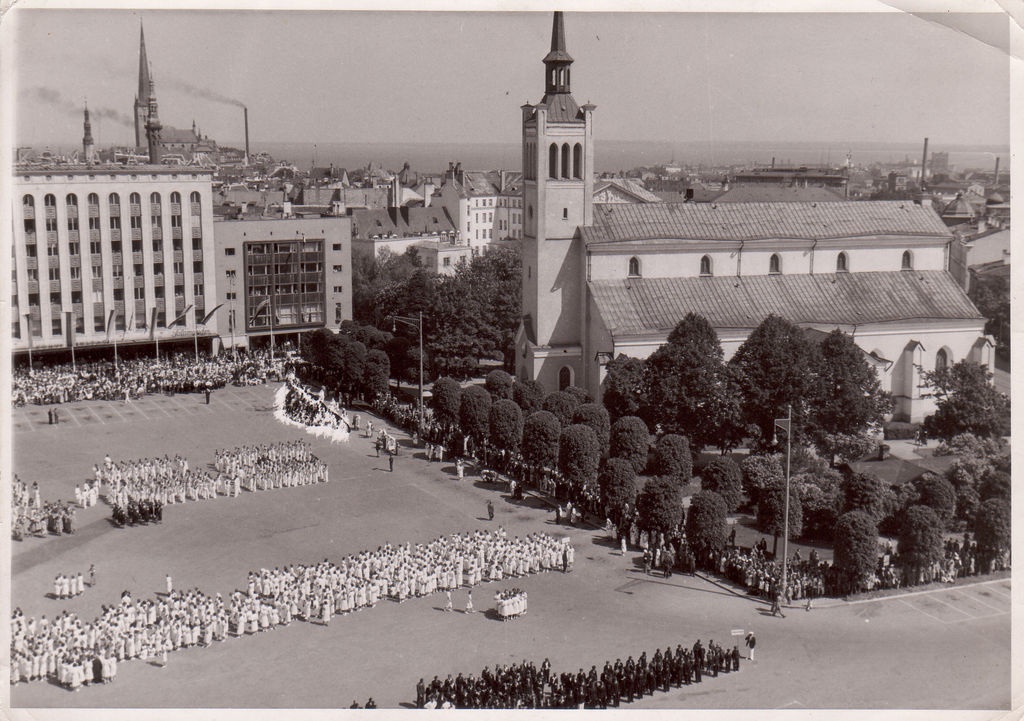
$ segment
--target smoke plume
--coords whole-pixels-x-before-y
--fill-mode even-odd
[[[51,88],[35,86],[21,90],[20,94],[23,98],[46,104],[68,114],[80,116],[84,105],[74,101]],[[134,123],[133,119],[127,114],[108,108],[89,107],[91,116],[98,118],[111,120],[123,126],[132,127]]]
[[[197,97],[237,107],[244,108],[245,104],[236,99],[208,89],[201,88],[185,82],[171,78],[163,82],[168,86],[187,93]]]

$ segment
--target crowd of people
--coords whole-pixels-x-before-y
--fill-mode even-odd
[[[292,373],[286,377],[286,384],[279,389],[275,398],[275,418],[286,424],[302,427],[309,433],[336,442],[347,442],[349,434],[356,425],[351,422],[343,409],[334,402],[326,400],[323,388],[315,394],[306,389],[303,384]]]
[[[717,569],[720,574],[747,588],[749,593],[773,599],[781,593],[785,599],[792,601],[817,598],[831,590],[831,564],[819,559],[816,550],[812,550],[808,559],[802,559],[798,550],[787,565],[787,581],[785,589],[781,588],[782,564],[780,560],[769,559],[767,552],[767,542],[763,540],[749,550],[738,547],[729,547],[720,555]]]
[[[649,660],[646,651],[635,661],[631,655],[627,660],[606,661],[599,672],[595,664],[587,673],[581,668],[576,672],[555,672],[547,658],[539,666],[534,662],[486,667],[477,675],[448,677],[442,682],[437,675],[427,684],[421,678],[416,687],[416,707],[421,708],[499,709],[598,708],[618,707],[622,701],[631,702],[660,691],[667,692],[673,687],[702,683],[704,676],[716,677],[721,673],[739,672],[741,655],[737,646],[728,649],[710,640],[706,648],[699,640],[689,647],[657,649]]]
[[[158,360],[150,358],[127,359],[116,362],[106,361],[14,368],[11,398],[15,406],[30,404],[45,405],[87,400],[128,400],[152,393],[188,393],[220,388],[229,384],[253,385],[284,377],[287,360],[271,357],[268,351],[253,351],[234,357],[230,354],[196,357],[188,353],[166,355]]]
[[[76,597],[84,593],[85,587],[85,575],[80,571],[76,573],[60,574],[54,578],[54,586],[53,597],[59,600],[63,600]],[[90,584],[94,583],[94,577]]]
[[[214,465],[219,474],[214,490],[228,489],[236,496],[240,487],[250,491],[258,491],[324,483],[329,481],[327,464],[312,454],[308,445],[302,441],[295,440],[254,446],[244,446],[230,450],[216,450]]]
[[[114,680],[117,662],[160,657],[166,663],[167,653],[183,647],[202,646],[286,626],[296,619],[328,625],[333,616],[370,608],[383,599],[398,601],[484,582],[556,569],[567,540],[540,533],[511,538],[500,529],[452,534],[424,544],[385,545],[373,550],[350,555],[336,563],[330,561],[249,572],[245,590],[237,589],[225,599],[219,594],[212,597],[197,590],[174,590],[168,577],[168,592],[161,598],[137,601],[126,590],[117,604],[102,607],[101,616],[88,623],[67,610],[54,620],[26,618],[19,608],[12,613],[11,683],[52,679],[76,691],[83,685]]]
[[[74,534],[75,509],[74,504],[62,500],[52,501],[42,501],[38,481],[29,486],[15,474],[12,485],[12,539],[20,541],[29,536],[41,537],[52,533],[57,535]],[[79,505],[83,504],[80,498]]]

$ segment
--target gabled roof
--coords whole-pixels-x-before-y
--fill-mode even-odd
[[[445,232],[452,233],[456,230],[444,207],[411,207],[372,209],[359,209],[352,212],[353,227],[352,234],[355,239],[369,239],[375,236],[393,235],[403,237]]]
[[[951,233],[931,207],[916,205],[909,201],[846,201],[823,203],[668,203],[595,205],[593,225],[580,228],[586,245],[653,239],[734,240],[844,238],[879,235],[909,235],[949,237]]]
[[[735,186],[717,196],[714,201],[719,203],[732,202],[835,202],[845,200],[842,195],[828,188],[812,186],[808,187],[793,187],[765,184],[741,185]]]
[[[609,187],[613,187],[635,198],[637,202],[651,203],[658,202],[662,202],[662,199],[657,195],[647,190],[638,182],[631,179],[614,177],[596,181],[594,189],[595,194]]]
[[[636,278],[589,282],[588,286],[606,326],[613,336],[667,334],[689,312],[701,314],[716,328],[753,329],[771,312],[797,324],[817,324],[829,326],[858,325],[906,320],[984,320],[954,279],[946,271],[893,271],[809,275],[724,276],[679,278]]]

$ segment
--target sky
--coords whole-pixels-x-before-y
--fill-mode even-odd
[[[202,132],[224,143],[240,144],[243,137],[242,111],[227,99],[248,105],[252,142],[516,143],[520,140],[521,104],[538,102],[543,94],[543,57],[550,46],[551,12],[393,12],[84,10],[16,8],[7,37],[14,62],[15,143],[28,145],[77,144],[82,139],[81,104],[87,99],[93,114],[93,134],[100,146],[133,142],[129,121],[137,84],[139,24],[143,20],[162,123],[186,129],[195,118]],[[595,102],[595,135],[602,140],[711,141],[918,142],[927,135],[937,146],[1010,144],[1008,20],[997,14],[912,15],[905,13],[640,13],[566,12],[567,49],[574,58],[571,87],[578,102]]]

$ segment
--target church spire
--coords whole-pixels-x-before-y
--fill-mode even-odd
[[[150,73],[146,50],[143,25],[140,18],[140,40],[139,63],[138,93],[137,97],[140,103],[146,103],[150,90]]]
[[[160,164],[161,148],[161,135],[162,127],[158,115],[158,107],[155,92],[155,83],[150,75],[149,84],[147,114],[145,128],[150,164]]]
[[[570,69],[573,59],[566,49],[564,22],[562,11],[555,11],[553,20],[551,48],[549,53],[543,59],[545,66],[545,93],[570,93]]]

